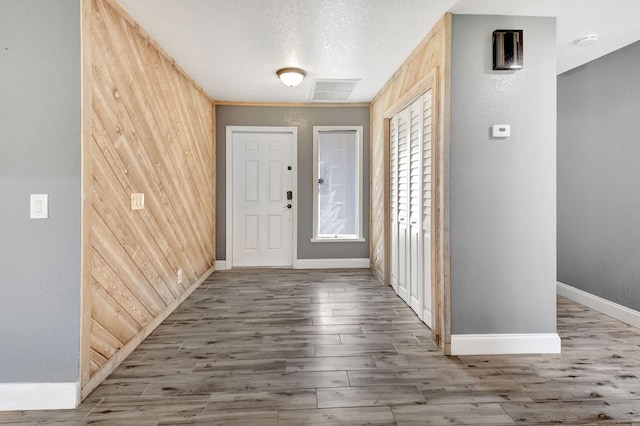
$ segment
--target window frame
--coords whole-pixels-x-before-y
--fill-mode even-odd
[[[313,179],[312,183],[313,187],[313,226],[311,242],[364,242],[363,231],[363,185],[364,187],[363,172],[364,165],[363,162],[363,126],[313,126]],[[318,193],[318,137],[320,133],[327,132],[346,132],[344,131],[355,132],[356,137],[357,161],[357,202],[356,206],[358,211],[356,217],[356,235],[337,235],[333,237],[318,235],[318,210],[319,206]]]

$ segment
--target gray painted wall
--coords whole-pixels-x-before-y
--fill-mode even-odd
[[[451,125],[451,276],[452,334],[519,333],[552,333],[556,331],[556,80],[555,45],[555,18],[454,15],[452,36]],[[524,69],[515,71],[492,71],[492,32],[497,29],[524,29]],[[505,140],[491,139],[489,131],[492,124],[511,124],[511,137]]]
[[[0,283],[0,382],[77,382],[79,377],[81,170],[80,45],[80,2],[76,0],[1,0],[0,5],[0,205],[0,262],[2,266]],[[30,193],[49,193],[49,220],[29,220]]]
[[[278,126],[298,128],[298,176],[297,213],[298,235],[297,241],[298,259],[349,258],[369,258],[369,107],[272,107],[250,106],[216,106],[216,180],[216,260],[226,260],[226,126]],[[363,221],[365,243],[311,243],[313,220],[312,202],[313,190],[312,182],[313,168],[312,154],[313,148],[313,126],[359,125],[364,127],[363,141],[364,149]]]
[[[583,66],[558,76],[558,280],[572,286],[636,310],[640,310],[640,74],[640,41]]]

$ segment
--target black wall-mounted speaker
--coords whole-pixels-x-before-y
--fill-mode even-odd
[[[493,33],[493,70],[517,70],[523,67],[523,30],[495,30]]]

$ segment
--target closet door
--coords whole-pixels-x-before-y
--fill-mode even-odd
[[[409,257],[407,266],[409,271],[409,293],[408,302],[412,309],[421,317],[423,308],[422,245],[422,137],[423,133],[422,118],[422,97],[410,104],[410,134],[409,149],[410,153],[409,170]]]
[[[422,273],[423,289],[423,311],[421,317],[424,322],[430,327],[432,327],[432,308],[431,243],[431,233],[432,217],[431,213],[432,199],[432,92],[430,88],[424,95],[423,104],[423,118],[422,159],[422,254],[422,262],[423,268]]]
[[[398,223],[398,295],[408,303],[408,295],[409,273],[408,268],[410,252],[409,245],[409,163],[409,128],[410,114],[409,107],[398,114]]]
[[[390,222],[390,279],[392,287],[397,294],[398,292],[398,116],[396,115],[390,121]]]
[[[390,276],[391,284],[396,292],[417,314],[428,326],[432,327],[432,281],[431,277],[432,265],[431,253],[432,203],[432,88],[393,117],[390,122],[390,217],[391,223],[390,240]]]

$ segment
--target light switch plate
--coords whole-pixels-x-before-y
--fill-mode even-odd
[[[131,210],[140,210],[144,208],[144,193],[132,193],[131,196]]]
[[[48,194],[30,194],[30,219],[44,219],[48,218]]]
[[[508,124],[497,124],[492,126],[492,137],[501,138],[505,138],[510,136],[510,125]]]

